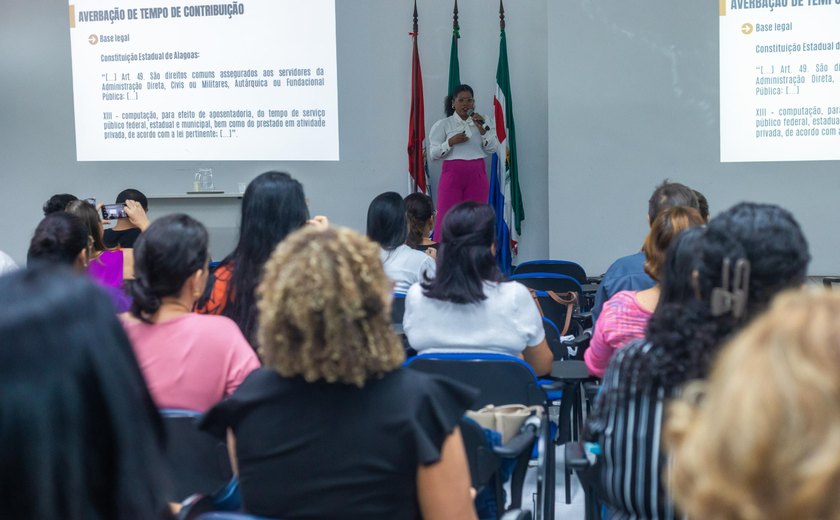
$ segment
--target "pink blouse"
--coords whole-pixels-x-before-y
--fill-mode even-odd
[[[124,318],[123,325],[133,345],[135,353],[154,401],[159,408],[178,408],[203,412],[233,392],[249,373],[260,366],[257,356],[234,322],[227,317],[186,313],[173,319],[161,323],[149,324]]]
[[[652,313],[640,306],[636,298],[637,291],[620,291],[605,303],[596,324],[589,348],[584,352],[584,359],[590,373],[598,377],[603,377],[610,360],[616,350],[634,340],[644,338],[644,334],[647,323]]]

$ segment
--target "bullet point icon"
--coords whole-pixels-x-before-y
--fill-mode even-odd
[[[97,35],[95,34],[91,34],[88,38],[89,43],[92,45],[96,45],[99,41],[99,39]]]
[[[743,34],[748,35],[752,33],[754,28],[752,24],[749,23],[745,23],[741,25],[741,30]]]

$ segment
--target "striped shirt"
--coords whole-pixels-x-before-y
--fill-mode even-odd
[[[637,291],[620,291],[607,301],[596,324],[590,345],[584,354],[584,360],[590,372],[598,377],[602,377],[615,351],[634,340],[643,338],[646,326],[653,313],[641,307],[636,299]]]
[[[587,426],[589,437],[598,441],[603,449],[600,458],[600,481],[609,519],[642,519],[673,520],[680,517],[675,511],[664,481],[668,459],[661,450],[661,433],[667,397],[664,388],[651,381],[640,381],[638,368],[641,360],[650,351],[652,344],[644,341],[636,341],[619,350],[613,358],[606,373],[594,413]]]

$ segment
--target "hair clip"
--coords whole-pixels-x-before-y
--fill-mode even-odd
[[[748,294],[750,267],[749,261],[740,257],[735,263],[733,280],[731,286],[729,282],[731,261],[726,257],[723,261],[721,275],[722,287],[717,287],[712,290],[710,305],[712,315],[716,317],[731,312],[735,318],[740,318],[745,314],[748,298]]]

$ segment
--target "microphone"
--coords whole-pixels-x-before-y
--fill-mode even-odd
[[[473,121],[477,124],[481,126],[486,130],[484,131],[489,131],[490,129],[489,124],[488,126],[484,120],[484,119],[479,118],[477,119],[472,117],[475,113],[475,109],[469,109],[467,113],[468,117],[473,118]]]

